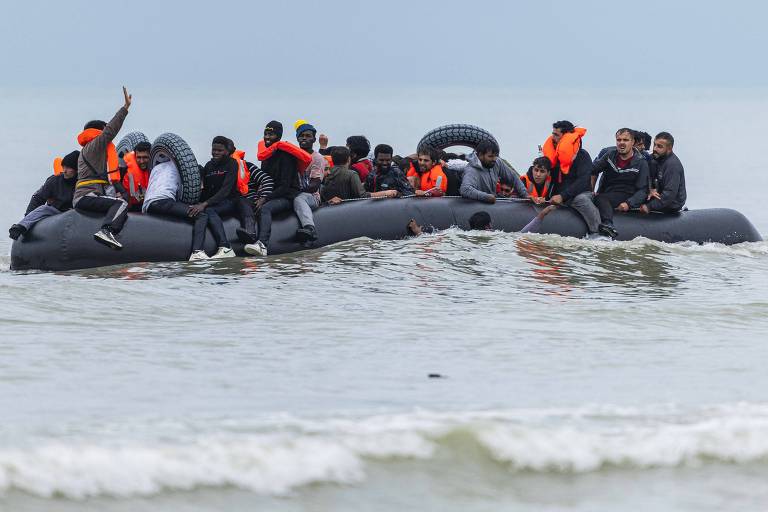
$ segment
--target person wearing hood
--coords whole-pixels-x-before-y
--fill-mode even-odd
[[[15,240],[21,237],[24,241],[24,235],[38,222],[45,218],[59,214],[72,208],[73,197],[77,180],[77,172],[79,151],[74,151],[62,158],[57,158],[54,162],[54,175],[50,176],[38,190],[34,193],[28,205],[23,219],[9,228],[9,237]]]
[[[461,196],[465,198],[492,204],[496,202],[497,187],[498,183],[506,183],[513,186],[518,196],[524,199],[529,197],[527,192],[521,180],[506,162],[499,158],[499,146],[493,141],[485,140],[480,142],[473,153],[468,156],[467,164],[464,168],[460,192]]]

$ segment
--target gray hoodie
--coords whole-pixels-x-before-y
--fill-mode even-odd
[[[516,193],[520,198],[528,198],[529,196],[521,180],[502,158],[497,158],[493,167],[489,169],[483,167],[476,153],[474,152],[467,157],[467,165],[464,169],[460,191],[461,196],[468,199],[487,202],[489,196],[496,196],[496,187],[499,181],[513,186]]]

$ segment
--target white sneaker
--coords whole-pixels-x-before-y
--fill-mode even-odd
[[[600,241],[600,242],[604,241],[609,242],[614,240],[610,237],[606,236],[599,233],[588,233],[584,238],[584,239],[592,241]]]
[[[219,247],[217,252],[212,256],[211,255],[210,259],[216,259],[231,258],[236,256],[234,252],[231,248]]]
[[[266,246],[260,241],[255,242],[257,243],[251,244],[246,244],[244,247],[245,252],[251,255],[258,256],[267,256],[268,252]]]
[[[208,255],[202,250],[198,250],[193,252],[192,253],[190,257],[189,260],[190,261],[206,260],[210,259]]]

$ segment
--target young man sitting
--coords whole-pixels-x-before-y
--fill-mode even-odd
[[[343,200],[369,197],[371,195],[365,191],[357,173],[349,169],[350,157],[350,152],[348,148],[344,147],[333,147],[331,150],[331,155],[333,166],[325,178],[320,192],[322,202],[332,205],[340,204]]]
[[[122,185],[126,192],[130,211],[141,211],[145,194],[148,184],[150,171],[149,169],[151,146],[150,142],[139,142],[132,151],[121,156],[127,167],[121,169],[122,177]]]
[[[549,198],[552,192],[551,163],[547,157],[538,157],[533,162],[527,173],[521,176],[521,180],[530,198],[534,203],[539,204],[546,202]]]
[[[497,186],[501,183],[506,183],[512,186],[521,198],[527,198],[528,195],[520,179],[504,161],[499,158],[499,147],[494,141],[484,140],[479,143],[475,151],[468,156],[467,164],[464,169],[460,193],[463,198],[494,204],[496,200]]]
[[[301,242],[314,241],[318,239],[314,223],[313,212],[320,204],[320,195],[319,191],[327,163],[326,159],[313,148],[316,138],[317,130],[310,124],[303,120],[299,120],[295,124],[297,140],[300,148],[309,154],[312,158],[306,169],[300,173],[300,192],[293,201],[293,207],[299,221],[300,226],[296,233],[297,239]]]
[[[394,152],[392,147],[386,144],[380,144],[375,147],[374,151],[375,169],[368,174],[367,178],[364,182],[366,191],[370,193],[370,197],[375,198],[394,198],[404,195],[412,195],[414,192],[406,177],[400,169],[395,165],[393,165],[393,156]]]
[[[351,160],[350,169],[358,173],[361,182],[365,183],[368,176],[372,170],[373,166],[368,156],[370,152],[370,143],[366,137],[361,135],[347,137],[346,146],[350,150]]]
[[[592,186],[593,190],[598,175],[603,174],[599,188],[595,192],[594,203],[599,211],[601,222],[598,228],[600,233],[614,239],[619,235],[613,224],[613,215],[614,209],[625,212],[633,208],[638,208],[645,201],[648,194],[649,171],[647,162],[642,154],[634,149],[634,132],[627,128],[621,128],[616,133],[616,148],[607,152],[603,157],[595,163],[592,173]]]
[[[682,209],[685,204],[687,197],[685,183],[684,168],[678,157],[673,152],[674,138],[669,132],[661,132],[655,138],[653,145],[653,157],[654,161],[652,166],[653,172],[652,186],[648,198],[648,202],[640,207],[641,212],[647,213],[651,211],[666,212],[676,212]]]
[[[416,164],[411,163],[408,171],[406,175],[411,185],[415,190],[415,196],[432,196],[439,197],[446,193],[448,186],[448,179],[440,164],[440,155],[439,151],[433,148],[425,147],[418,152]]]
[[[24,236],[35,224],[43,219],[63,212],[72,208],[72,201],[77,179],[77,168],[80,151],[73,151],[61,159],[56,161],[54,165],[54,174],[47,179],[38,191],[34,193],[28,205],[23,219],[9,228],[9,237],[15,240],[21,237],[24,241]]]

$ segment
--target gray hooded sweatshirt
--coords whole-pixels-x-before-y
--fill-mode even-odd
[[[514,187],[516,194],[521,198],[528,198],[529,196],[523,183],[513,170],[501,158],[497,158],[493,167],[489,169],[483,167],[476,153],[474,152],[467,157],[467,165],[464,169],[460,190],[461,196],[467,199],[482,201],[487,201],[489,195],[496,196],[496,185],[500,181]]]

